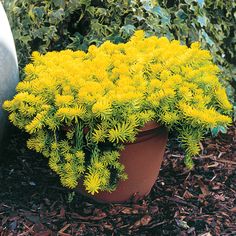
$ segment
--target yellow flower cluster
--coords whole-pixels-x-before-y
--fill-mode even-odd
[[[146,38],[143,31],[137,31],[127,43],[114,44],[108,41],[97,47],[93,45],[89,47],[88,52],[66,50],[58,52],[50,52],[45,55],[34,52],[32,56],[33,62],[25,67],[25,79],[17,85],[17,94],[13,100],[4,102],[4,108],[10,112],[9,118],[13,124],[26,130],[31,136],[28,142],[28,147],[42,153],[49,158],[49,164],[52,169],[59,174],[63,185],[72,188],[77,186],[78,179],[82,178],[87,191],[93,194],[101,190],[113,190],[118,180],[127,178],[123,167],[119,161],[119,151],[122,147],[122,143],[134,141],[138,131],[146,122],[154,120],[179,133],[186,155],[187,165],[191,166],[191,156],[197,154],[199,150],[198,144],[204,133],[210,128],[221,126],[227,126],[231,121],[229,115],[232,107],[228,100],[224,89],[217,78],[218,68],[212,63],[212,59],[208,51],[199,49],[199,43],[193,43],[190,48],[182,45],[176,40],[170,41],[166,37],[158,38],[154,36]]]

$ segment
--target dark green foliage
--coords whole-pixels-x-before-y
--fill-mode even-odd
[[[224,69],[224,75],[231,79],[227,84],[229,93],[233,99],[234,91],[232,87],[236,88],[235,62],[236,60],[235,56],[236,52],[235,47],[236,43],[235,16],[236,2],[229,0],[161,0],[158,4],[156,0],[57,0],[50,1],[34,0],[6,0],[5,4],[12,26],[17,48],[20,65],[22,67],[28,62],[32,51],[37,50],[44,53],[47,51],[58,50],[66,48],[86,50],[90,44],[99,44],[108,39],[115,42],[121,42],[127,40],[136,28],[143,29],[149,34],[154,34],[160,36],[166,36],[170,39],[178,39],[184,43],[189,44],[193,41],[201,41],[203,48],[209,49],[214,57],[215,62]]]

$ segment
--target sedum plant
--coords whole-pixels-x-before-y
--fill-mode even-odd
[[[127,43],[114,44],[109,41],[104,42],[100,47],[90,46],[87,52],[66,50],[58,52],[50,52],[44,55],[34,52],[32,56],[32,64],[28,64],[25,68],[25,79],[17,85],[17,94],[12,101],[5,101],[4,108],[10,112],[9,118],[12,123],[30,134],[27,144],[29,148],[41,153],[49,159],[49,166],[59,175],[63,185],[70,188],[75,188],[78,183],[83,183],[87,191],[92,194],[102,191],[111,191],[115,189],[118,181],[127,179],[124,167],[119,161],[120,152],[126,142],[134,142],[139,129],[146,123],[154,120],[178,134],[179,140],[185,151],[185,162],[188,168],[193,168],[193,163],[191,157],[199,153],[199,142],[208,130],[220,126],[227,127],[231,122],[230,114],[232,106],[228,100],[224,89],[220,83],[217,76],[219,70],[217,66],[212,63],[212,57],[208,51],[199,49],[199,43],[194,43],[189,47],[182,45],[176,40],[170,41],[166,37],[159,38],[155,36],[145,37],[144,31],[137,31]]]

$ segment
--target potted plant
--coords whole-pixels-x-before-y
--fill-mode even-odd
[[[191,157],[199,153],[199,143],[205,133],[210,129],[220,126],[225,127],[231,123],[230,113],[232,107],[228,100],[224,89],[220,83],[217,74],[220,70],[213,64],[209,51],[201,50],[198,43],[193,43],[190,48],[182,45],[176,40],[170,42],[167,38],[145,37],[144,31],[137,31],[127,43],[114,44],[106,40],[99,48],[93,45],[89,47],[88,52],[67,50],[59,52],[50,52],[45,55],[34,52],[32,56],[33,62],[25,67],[25,79],[17,85],[17,94],[12,101],[5,101],[4,108],[10,112],[9,118],[12,123],[30,134],[27,144],[29,148],[41,153],[49,159],[49,165],[60,177],[63,185],[70,188],[77,188],[79,182],[80,190],[94,196],[100,201],[126,201],[133,193],[138,192],[142,195],[147,194],[155,181],[164,151],[167,137],[167,129],[178,134],[178,139],[185,151],[185,162],[188,168],[193,168],[193,163]],[[149,178],[152,182],[145,182]],[[138,182],[132,182],[135,178]],[[142,160],[140,164],[138,158]]]

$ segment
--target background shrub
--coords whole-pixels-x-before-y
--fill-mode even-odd
[[[36,50],[44,53],[47,51],[58,50],[68,48],[86,50],[89,45],[94,44],[98,45],[108,39],[114,42],[122,42],[127,40],[133,33],[137,29],[143,29],[150,35],[166,36],[170,39],[177,39],[188,45],[194,41],[201,41],[202,47],[211,51],[215,61],[224,71],[223,76],[231,79],[225,85],[232,101],[235,99],[236,77],[235,61],[236,47],[235,27],[236,23],[235,16],[236,2],[227,0],[163,0],[158,2],[154,0],[57,0],[50,1],[33,0],[5,0],[5,6],[12,25],[20,66],[23,67],[30,59],[31,52]]]

